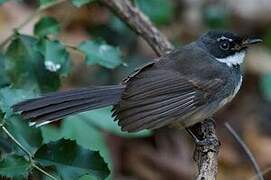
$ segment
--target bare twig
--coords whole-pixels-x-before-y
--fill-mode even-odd
[[[172,44],[168,40],[149,20],[139,9],[132,4],[130,0],[99,0],[102,4],[106,6],[125,22],[134,31],[145,39],[150,46],[151,46],[158,56],[160,56],[174,49]],[[215,179],[217,171],[217,156],[219,147],[217,142],[208,146],[196,146],[196,154],[199,155],[196,161],[199,168],[198,179],[202,179],[209,180]],[[213,139],[217,139],[214,126],[212,123],[205,122],[200,124],[201,132],[205,132],[203,138],[208,141],[209,138]]]
[[[238,134],[227,121],[224,125],[225,125],[225,126],[236,141],[238,145],[240,145],[243,150],[247,156],[253,166],[253,167],[255,170],[257,179],[260,180],[264,180],[262,173],[258,164],[256,161],[256,160],[252,153],[248,147],[245,143],[240,137]]]
[[[271,169],[271,167],[268,167],[266,168],[262,171],[261,172],[262,176],[264,176],[270,173]],[[258,178],[257,175],[257,174],[248,179],[250,180],[254,180]]]
[[[41,13],[46,10],[52,7],[62,3],[66,1],[67,0],[59,0],[57,1],[56,1],[47,5],[43,6],[41,6],[37,9],[28,17],[20,24],[15,28],[15,31],[19,31],[20,30],[26,26],[28,24],[36,17]],[[4,49],[4,48],[9,41],[11,40],[14,35],[14,33],[11,34],[5,38],[1,43],[0,41],[0,50]]]

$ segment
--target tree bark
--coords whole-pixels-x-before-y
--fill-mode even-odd
[[[151,46],[158,56],[160,56],[174,49],[172,45],[164,35],[154,26],[153,26],[148,17],[143,14],[139,9],[132,5],[131,1],[129,0],[100,0],[100,2],[101,2],[111,10],[120,18],[135,32],[148,42],[147,43]]]

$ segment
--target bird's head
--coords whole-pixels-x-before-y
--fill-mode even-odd
[[[246,52],[247,49],[250,45],[262,42],[262,40],[257,38],[246,37],[242,37],[236,34],[231,32],[215,31],[209,31],[203,35],[199,38],[199,42],[205,46],[206,50],[219,61],[225,63],[229,66],[238,65],[242,63],[244,59]]]

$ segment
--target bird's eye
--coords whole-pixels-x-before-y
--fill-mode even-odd
[[[229,50],[230,46],[229,42],[227,41],[223,41],[222,43],[221,41],[220,48],[223,50]]]

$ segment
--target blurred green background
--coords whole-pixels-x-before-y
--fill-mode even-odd
[[[123,133],[111,117],[110,107],[79,114],[40,128],[32,128],[16,114],[12,113],[10,106],[21,100],[38,96],[44,93],[93,85],[104,85],[117,84],[137,67],[156,57],[153,51],[144,40],[131,31],[125,24],[107,9],[99,4],[97,0],[73,0],[69,1],[43,0],[38,1],[30,0],[18,1],[0,0],[0,121],[1,125],[0,136],[0,177],[20,179],[39,179],[46,178],[33,165],[22,150],[12,141],[3,128],[4,126],[32,155],[35,163],[57,178],[66,179],[144,179],[148,180],[179,179],[192,179],[197,167],[193,163],[193,144],[190,137],[184,132],[166,132],[156,135],[148,131],[131,134]],[[270,0],[132,0],[169,39],[177,48],[194,40],[201,34],[211,29],[222,29],[236,32],[242,35],[250,35],[263,38],[264,44],[251,48],[244,64],[245,77],[243,87],[235,100],[216,115],[218,134],[222,144],[219,159],[218,179],[253,179],[255,174],[247,158],[223,126],[224,122],[229,121],[251,149],[257,160],[266,179],[271,179],[271,105],[271,5]]]

